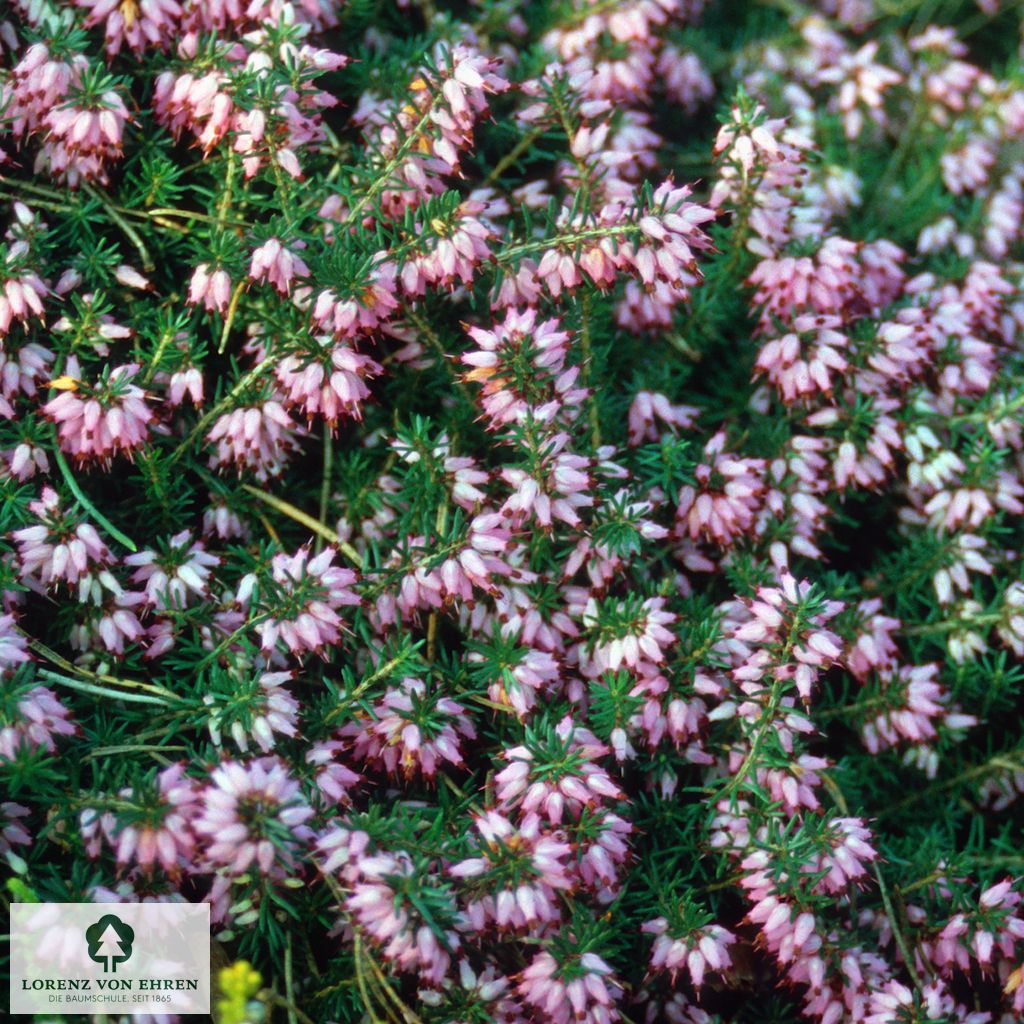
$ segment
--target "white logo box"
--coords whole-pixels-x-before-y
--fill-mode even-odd
[[[11,955],[10,1012],[58,1014],[208,1014],[210,1010],[210,912],[209,904],[170,903],[15,903],[10,905],[10,945]]]

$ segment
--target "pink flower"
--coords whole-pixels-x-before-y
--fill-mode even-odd
[[[836,662],[842,655],[841,639],[825,627],[825,623],[836,616],[843,608],[842,602],[816,600],[808,581],[797,581],[788,573],[782,573],[779,587],[758,587],[755,599],[749,602],[750,620],[735,630],[734,638],[742,642],[760,645],[762,650],[754,653],[733,672],[738,681],[756,687],[764,674],[768,673],[776,679],[794,679],[799,693],[805,702],[809,701],[812,687],[822,671]],[[775,663],[776,654],[784,654],[787,663]]]
[[[636,208],[637,224],[640,230],[640,238],[635,247],[627,243],[615,258],[620,265],[631,267],[643,285],[650,287],[657,279],[677,288],[684,288],[689,281],[687,274],[695,269],[695,253],[711,249],[711,240],[700,226],[716,218],[714,210],[687,201],[692,190],[687,186],[676,186],[668,179],[654,190],[650,205]]]
[[[485,204],[474,200],[466,200],[456,211],[448,224],[438,219],[430,224],[431,231],[441,237],[427,238],[423,245],[426,251],[421,250],[403,265],[400,275],[400,281],[407,294],[414,297],[423,295],[427,287],[454,289],[458,284],[467,285],[471,283],[478,266],[492,257],[488,243],[495,233],[477,218],[485,210]]]
[[[120,790],[119,797],[126,802],[146,805],[142,811],[124,812],[86,808],[79,816],[81,834],[89,856],[98,857],[102,838],[116,851],[116,859],[119,866],[134,862],[148,875],[156,863],[168,874],[175,877],[192,868],[196,841],[192,828],[200,793],[198,785],[186,775],[182,764],[174,764],[159,773],[156,782],[156,791],[151,799],[144,799],[130,787]]]
[[[976,530],[995,514],[997,508],[1005,510],[1016,516],[1024,514],[1024,504],[1020,500],[1024,495],[1024,488],[1014,474],[1002,471],[986,482],[986,487],[969,487],[947,488],[939,491],[928,500],[923,509],[939,533],[956,530],[962,526]]]
[[[458,960],[458,973],[444,978],[440,985],[441,991],[434,989],[421,989],[418,993],[419,1000],[426,1006],[440,1005],[442,999],[457,1001],[466,1000],[473,1005],[487,1007],[487,1019],[502,1022],[515,1020],[519,1009],[514,1000],[508,997],[509,979],[499,973],[495,967],[490,965],[480,971],[475,971],[467,959]]]
[[[442,93],[457,121],[466,127],[471,126],[476,117],[487,109],[487,94],[499,93],[509,89],[509,83],[496,74],[498,63],[487,55],[473,51],[467,47],[460,45],[452,49]]]
[[[30,660],[31,656],[28,652],[28,637],[16,629],[16,621],[13,615],[5,614],[0,616],[0,674],[6,674],[10,669]]]
[[[1003,620],[996,628],[1002,642],[1008,647],[1019,657],[1024,656],[1024,584],[1017,582],[1012,582],[1005,590],[1002,597],[1003,613]]]
[[[881,324],[876,333],[877,343],[868,356],[868,365],[889,380],[895,379],[908,382],[917,378],[930,361],[936,343],[933,324],[925,311],[918,308],[908,307],[898,311],[892,321]]]
[[[432,780],[443,761],[460,767],[464,764],[460,747],[461,741],[476,739],[476,730],[461,704],[442,695],[419,679],[406,677],[397,688],[389,689],[382,700],[374,706],[372,716],[361,716],[340,730],[340,737],[353,739],[353,755],[371,764],[378,759],[388,772],[412,778],[419,774]]]
[[[787,194],[789,187],[799,182],[805,173],[806,152],[813,148],[812,140],[780,118],[766,119],[761,105],[751,110],[733,107],[730,118],[718,132],[713,151],[719,166],[718,179],[712,191],[710,205],[716,209],[733,205],[746,197],[755,199],[755,208],[751,211],[750,224],[757,237],[747,244],[751,250],[763,256],[773,256],[792,231],[791,218],[794,201]]]
[[[714,94],[714,83],[700,59],[695,53],[681,50],[670,44],[663,47],[657,61],[657,71],[668,97],[690,114],[709,100]]]
[[[252,255],[249,273],[250,278],[254,281],[266,280],[284,295],[288,294],[292,280],[296,277],[308,277],[310,272],[304,261],[280,242],[277,238],[272,237],[254,251]]]
[[[119,93],[113,87],[103,88],[99,74],[84,72],[71,85],[66,101],[51,108],[43,118],[43,125],[48,132],[39,158],[50,172],[74,185],[83,180],[95,179],[105,184],[107,178],[106,164],[121,158],[124,130],[130,116]]]
[[[685,272],[681,278],[682,286],[671,285],[663,281],[657,281],[646,287],[635,281],[628,281],[625,286],[623,297],[616,307],[615,320],[618,325],[634,334],[653,333],[671,328],[677,307],[685,303],[689,297],[689,289],[700,282],[696,273]]]
[[[571,956],[561,964],[546,950],[537,954],[522,972],[517,990],[525,1002],[534,1008],[535,1019],[556,1024],[569,1024],[574,1021],[584,1024],[612,1024],[620,1019],[617,1003],[622,990],[614,978],[611,967],[594,952],[586,952]]]
[[[271,565],[272,591],[263,597],[269,609],[266,619],[256,627],[264,651],[273,651],[280,639],[293,654],[309,652],[327,655],[325,649],[340,643],[343,626],[336,609],[359,604],[359,596],[351,589],[357,578],[354,571],[332,565],[337,552],[329,547],[311,559],[308,546],[291,555],[281,553],[274,556]],[[246,606],[255,580],[248,576],[242,582],[238,596],[239,603]]]
[[[829,893],[849,892],[851,884],[865,877],[868,870],[866,866],[878,858],[878,853],[870,844],[872,834],[858,818],[834,818],[829,823],[827,835],[830,850],[804,869],[811,873],[826,872],[819,885],[822,890]]]
[[[422,902],[408,898],[411,891],[418,895],[422,890],[412,860],[404,851],[393,854],[383,853],[359,859],[358,866],[361,881],[354,885],[346,904],[359,926],[381,950],[384,957],[404,970],[414,970],[428,983],[438,985],[447,973],[452,961],[448,951],[459,947],[459,937],[435,917],[427,923],[418,910]],[[447,948],[443,946],[434,932],[443,927]]]
[[[591,812],[578,823],[568,823],[567,832],[577,842],[578,873],[583,885],[595,893],[602,904],[611,901],[619,889],[620,883],[624,878],[619,869],[630,860],[630,848],[626,837],[633,833],[634,829],[630,822],[610,811],[602,808]]]
[[[482,932],[490,921],[500,929],[530,929],[541,923],[557,921],[562,915],[556,891],[571,889],[573,881],[567,871],[567,861],[573,849],[558,833],[544,833],[540,817],[528,813],[517,827],[497,811],[488,811],[476,818],[475,824],[482,841],[476,841],[478,856],[463,860],[449,868],[449,873],[463,882],[468,901],[467,914],[474,929]]]
[[[944,154],[940,161],[943,180],[950,192],[956,195],[977,191],[988,183],[989,175],[996,158],[996,154],[992,146],[987,141],[975,138],[970,140],[960,149]]]
[[[57,424],[61,448],[80,462],[95,460],[108,463],[111,456],[119,452],[130,455],[134,449],[141,447],[149,435],[148,425],[154,416],[146,403],[146,392],[132,382],[141,370],[135,363],[117,367],[95,384],[87,385],[72,379],[78,372],[77,362],[72,357],[67,368],[69,375],[50,385],[58,384],[66,389],[42,408],[45,415]]]
[[[508,309],[503,322],[490,330],[472,327],[467,332],[479,348],[461,356],[461,361],[473,368],[464,375],[465,380],[482,386],[482,406],[493,428],[520,421],[530,412],[541,419],[550,419],[556,408],[549,408],[576,378],[577,370],[564,370],[570,343],[570,333],[559,330],[559,321],[552,319],[538,323],[536,310],[528,309],[521,313]],[[527,360],[534,371],[527,380],[515,369],[519,360]]]
[[[34,839],[19,819],[29,817],[30,809],[16,803],[5,801],[0,804],[0,856],[8,853],[14,844],[30,846]]]
[[[780,896],[777,892],[771,870],[771,859],[766,850],[756,850],[741,860],[740,865],[745,874],[739,883],[754,905],[747,915],[747,920],[760,926],[761,940],[783,965],[795,960],[811,977],[823,970],[818,953],[822,946],[822,939],[818,932],[818,923],[813,913]]]
[[[125,44],[135,53],[139,54],[148,47],[166,49],[179,30],[179,21],[182,11],[176,0],[74,0],[77,4],[89,11],[85,21],[86,28],[103,24],[106,37],[108,55],[115,56]]]
[[[204,380],[202,372],[199,368],[192,366],[172,374],[167,389],[167,402],[172,406],[180,406],[187,394],[195,407],[203,405],[204,395]]]
[[[316,785],[325,798],[332,803],[347,806],[352,802],[350,791],[361,781],[361,776],[336,759],[348,746],[338,739],[313,743],[305,756],[305,762],[314,768]]]
[[[954,587],[964,593],[971,593],[970,573],[990,575],[994,572],[994,566],[982,553],[987,546],[986,540],[982,537],[969,533],[961,533],[947,543],[945,563],[933,576],[933,584],[938,601],[945,606],[954,600]]]
[[[652,971],[667,970],[674,982],[677,974],[685,969],[689,975],[695,988],[699,991],[707,970],[722,972],[732,965],[728,948],[735,941],[735,936],[720,925],[710,925],[691,931],[688,935],[676,937],[671,933],[668,920],[662,916],[643,924],[642,931],[657,936],[651,950],[650,965]]]
[[[229,693],[217,691],[204,694],[203,702],[208,710],[209,718],[207,726],[213,743],[220,748],[222,741],[222,733],[227,732],[240,751],[248,753],[250,736],[263,753],[270,753],[276,744],[277,734],[295,738],[298,732],[299,703],[284,685],[294,677],[294,672],[261,672],[257,678],[241,683]]]
[[[126,642],[132,645],[146,634],[137,614],[147,602],[144,594],[124,591],[110,573],[104,573],[89,587],[80,587],[80,595],[90,603],[79,605],[80,619],[71,629],[69,641],[73,649],[84,652],[100,644],[108,651],[119,656],[124,654]]]
[[[189,72],[177,75],[172,71],[164,71],[156,77],[153,104],[157,119],[179,137],[186,128],[190,130],[205,153],[209,153],[226,135],[231,126],[235,109],[227,78],[223,73],[212,71],[198,77]]]
[[[796,815],[801,809],[818,810],[820,806],[817,793],[823,781],[819,772],[830,767],[830,763],[825,759],[807,754],[801,754],[784,766],[772,767],[758,767],[755,772],[756,783],[768,794],[773,802],[778,802],[787,814]],[[777,729],[780,741],[786,748],[792,745],[791,733],[783,726]],[[730,757],[729,767],[737,771],[741,762],[741,751],[735,751]],[[792,698],[787,698],[782,706],[789,708],[793,706]]]
[[[903,626],[900,620],[880,614],[883,602],[876,597],[858,603],[856,611],[859,621],[858,629],[843,658],[846,668],[863,683],[873,671],[884,672],[895,668],[898,649],[891,635]]]
[[[834,374],[842,375],[849,367],[841,352],[847,344],[847,338],[836,329],[843,323],[839,317],[830,317],[803,315],[795,317],[793,322],[794,332],[764,344],[755,363],[756,372],[764,374],[772,385],[778,390],[783,401],[789,403],[819,393],[831,396]]]
[[[676,621],[676,615],[664,609],[665,599],[658,597],[640,601],[636,599],[604,602],[599,606],[595,598],[590,599],[583,614],[583,623],[592,633],[594,639],[581,659],[580,669],[588,678],[596,678],[607,672],[616,672],[622,665],[634,670],[643,662],[657,665],[664,661],[666,650],[676,644],[676,637],[668,627]]]
[[[288,457],[298,446],[297,439],[300,429],[277,400],[271,399],[252,406],[241,406],[219,417],[207,435],[207,440],[217,444],[217,452],[211,459],[211,466],[235,465],[240,473],[245,469],[252,469],[260,480],[280,474]]]
[[[376,254],[372,269],[368,272],[366,280],[347,297],[338,296],[339,289],[329,288],[317,293],[311,313],[312,320],[317,327],[340,338],[352,338],[358,335],[372,332],[389,319],[398,308],[396,293],[397,268],[394,263],[386,259],[386,252]]]
[[[183,531],[170,538],[162,552],[144,551],[126,556],[124,560],[126,565],[137,567],[131,579],[135,583],[144,583],[147,600],[160,611],[185,608],[190,600],[202,599],[208,595],[210,570],[220,563],[220,558],[207,552],[201,542],[193,542],[189,531]]]
[[[475,123],[487,114],[490,95],[506,91],[510,84],[497,74],[501,62],[461,43],[433,54],[437,71],[420,69],[408,92],[408,101],[393,109],[390,105],[372,102],[369,110],[357,112],[357,119],[369,122],[368,144],[376,150],[384,161],[395,161],[394,179],[382,196],[382,205],[390,214],[400,216],[405,207],[416,204],[418,196],[438,194],[445,189],[439,176],[458,173],[461,153],[472,145]],[[427,121],[426,131],[420,126],[422,141],[402,159],[395,159],[407,134],[414,135],[421,118]]]
[[[314,813],[302,798],[298,782],[292,778],[283,762],[273,757],[265,757],[244,763],[226,761],[211,772],[209,784],[199,792],[201,809],[193,824],[201,852],[214,868],[238,876],[254,866],[263,876],[293,869],[298,849],[312,840],[314,834],[305,823]]]
[[[41,498],[29,503],[29,509],[40,521],[35,525],[16,530],[11,535],[17,546],[19,576],[34,589],[43,590],[56,582],[63,581],[70,585],[77,585],[80,581],[91,579],[94,572],[100,572],[110,560],[110,553],[92,525],[64,515],[57,493],[49,487],[44,487]]]
[[[115,268],[114,275],[116,281],[127,288],[143,291],[152,291],[153,287],[152,283],[136,269],[130,265],[126,264],[122,264]]]
[[[428,570],[425,565],[414,566],[403,578],[396,595],[387,595],[378,603],[377,610],[385,623],[394,623],[396,610],[410,615],[418,609],[439,608],[456,601],[472,602],[477,589],[494,594],[497,583],[513,574],[512,568],[499,557],[508,545],[510,534],[500,514],[484,513],[470,521],[467,540],[437,567]],[[408,538],[406,549],[423,555],[426,550],[423,537]],[[397,551],[394,557],[396,563],[400,562]]]
[[[591,459],[563,450],[570,441],[569,434],[558,432],[547,438],[543,456],[535,460],[533,474],[518,468],[508,468],[501,471],[501,478],[515,490],[501,507],[501,513],[517,526],[532,519],[542,529],[551,530],[556,519],[575,527],[581,524],[579,510],[593,507],[594,499],[587,493],[592,486]]]
[[[719,431],[706,444],[704,450],[708,462],[699,464],[694,471],[695,485],[684,485],[679,492],[676,516],[679,530],[694,539],[702,538],[723,546],[729,546],[740,536],[753,528],[765,487],[762,477],[764,460],[738,457],[724,453],[726,438],[724,431]]]
[[[785,324],[792,323],[794,317],[801,314],[838,315],[856,294],[856,266],[852,258],[857,249],[855,244],[834,236],[827,239],[815,258],[787,256],[762,260],[748,277],[748,283],[758,288],[752,301],[763,308],[760,329],[768,331],[774,317]]]
[[[207,537],[215,536],[221,539],[227,539],[235,537],[246,537],[249,533],[249,528],[236,510],[228,506],[224,499],[218,496],[211,495],[209,504],[203,514],[203,535]]]
[[[12,694],[16,717],[0,716],[0,759],[13,761],[24,747],[31,751],[40,749],[52,754],[56,749],[56,738],[74,735],[77,731],[69,711],[60,701],[52,690],[43,686],[28,686],[4,692]],[[0,678],[0,687],[11,686]]]
[[[364,859],[368,856],[370,847],[370,837],[366,832],[335,822],[317,839],[316,848],[318,856],[322,858],[320,869],[324,875],[338,873],[347,886],[351,886],[361,879],[363,873]]]
[[[872,403],[870,420],[863,416],[855,403],[830,406],[811,413],[806,421],[809,426],[824,429],[833,436],[828,448],[832,453],[832,474],[836,488],[842,490],[852,485],[861,488],[878,488],[895,469],[895,453],[902,450],[904,442],[897,419],[891,414],[897,411],[899,404],[896,400],[877,397]],[[855,416],[861,424],[867,419],[864,430],[856,432],[851,428]]]
[[[348,343],[341,341],[331,343],[329,339],[319,339],[325,345],[320,356],[310,359],[293,355],[285,357],[274,372],[287,402],[301,409],[309,423],[319,414],[329,426],[335,427],[342,416],[362,419],[362,406],[371,394],[366,382],[383,371],[381,365],[369,357],[357,352]]]
[[[935,725],[948,715],[951,726],[966,727],[978,721],[972,716],[951,713],[949,694],[937,679],[938,665],[930,664],[919,666],[901,666],[894,672],[887,673],[883,679],[881,691],[885,699],[885,708],[863,725],[862,734],[865,745],[872,753],[896,745],[905,740],[913,744],[929,744],[937,735]]]
[[[960,297],[964,306],[971,316],[971,320],[976,329],[999,333],[1000,319],[1008,296],[1014,294],[1014,288],[1004,276],[1000,268],[991,262],[975,261],[971,266],[963,284]]]
[[[535,812],[544,814],[552,824],[559,825],[568,811],[568,819],[576,820],[584,810],[592,810],[622,798],[622,791],[602,767],[594,762],[608,753],[608,748],[596,740],[587,730],[573,726],[571,720],[565,719],[545,742],[538,741],[508,749],[501,756],[508,764],[495,776],[497,799],[502,807],[519,807],[524,814]],[[559,766],[553,771],[547,771],[544,766],[550,762]]]
[[[628,413],[629,441],[630,446],[636,446],[646,441],[657,441],[663,433],[674,434],[676,430],[688,429],[694,426],[698,411],[695,407],[671,404],[664,394],[640,391],[633,400]],[[659,422],[669,429],[663,431],[659,430]]]
[[[228,307],[232,291],[232,281],[225,269],[218,267],[211,269],[209,263],[201,263],[195,268],[190,283],[188,297],[189,304],[201,304],[210,312],[224,313]]]
[[[11,475],[20,482],[24,482],[39,473],[46,475],[50,472],[50,464],[45,448],[26,440],[17,445],[13,450],[8,450],[1,453],[7,462]]]
[[[74,54],[68,61],[55,57],[44,42],[37,42],[27,47],[12,72],[13,91],[10,115],[13,119],[13,130],[16,135],[42,130],[46,115],[65,100],[73,84],[78,82],[84,69],[88,67],[88,59],[82,54]]]
[[[48,379],[50,366],[54,359],[54,354],[48,349],[35,343],[24,344],[16,353],[0,351],[0,417],[14,419],[16,415],[12,401],[20,394],[34,398],[37,394],[39,385]]]
[[[44,311],[43,302],[49,291],[44,283],[34,271],[18,267],[17,246],[8,249],[5,269],[0,272],[2,283],[0,290],[0,337],[9,333],[12,323],[16,320],[26,324],[33,314],[42,320]]]
[[[839,83],[838,105],[843,117],[843,123],[847,138],[854,139],[859,135],[863,124],[865,110],[877,124],[885,124],[885,118],[882,105],[884,92],[902,81],[902,75],[887,67],[873,62],[879,48],[879,41],[873,41],[864,45],[854,54],[842,53],[833,65],[817,73],[818,82]]]
[[[559,680],[560,675],[558,662],[551,653],[520,644],[515,633],[509,632],[505,636],[493,638],[493,646],[501,651],[501,669],[493,673],[476,669],[475,665],[486,665],[489,660],[486,653],[472,644],[466,659],[471,671],[488,682],[488,696],[493,702],[512,709],[523,719],[537,706],[539,697]]]

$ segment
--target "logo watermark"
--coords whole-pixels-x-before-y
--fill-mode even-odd
[[[208,904],[166,903],[120,904],[15,903],[10,906],[11,963],[10,1013],[87,1014],[96,1013],[205,1014],[210,1011],[210,925]]]
[[[116,972],[117,964],[128,960],[131,956],[134,937],[134,930],[114,914],[106,914],[85,932],[88,945],[88,954],[93,961],[103,964],[104,972],[111,971]]]

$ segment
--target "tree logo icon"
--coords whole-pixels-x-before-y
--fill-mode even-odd
[[[125,962],[132,956],[132,946],[135,936],[132,928],[115,915],[107,914],[86,930],[88,954],[93,961],[103,964],[104,972],[116,973],[117,964]]]

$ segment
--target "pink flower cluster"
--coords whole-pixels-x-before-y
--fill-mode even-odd
[[[131,119],[120,90],[104,73],[78,53],[64,61],[44,43],[40,42],[27,48],[2,88],[7,116],[12,119],[14,132],[19,135],[33,136],[42,139],[36,166],[73,185],[94,179],[106,183],[109,165],[122,157],[125,126]]]

